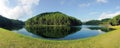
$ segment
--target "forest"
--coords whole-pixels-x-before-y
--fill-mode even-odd
[[[22,28],[24,26],[24,22],[19,20],[7,19],[9,18],[3,17],[1,14],[0,17],[0,27],[3,28],[8,29],[9,30]]]
[[[39,14],[36,16],[27,20],[25,24],[26,26],[39,25],[61,25],[64,26],[62,25],[69,26],[75,26],[82,25],[82,22],[79,20],[73,17],[67,15],[60,12],[48,12],[40,14]]]
[[[115,26],[120,25],[120,15],[118,15],[112,18],[107,18],[100,20],[91,20],[83,23],[83,24],[88,25],[108,25]]]

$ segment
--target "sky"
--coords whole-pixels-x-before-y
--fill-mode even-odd
[[[28,19],[33,17],[41,13],[48,12],[54,12],[58,11],[63,13],[81,20],[81,21],[96,20],[100,20],[106,18],[111,18],[119,14],[120,14],[120,0],[0,0],[0,15],[1,15],[8,18],[13,19],[25,21]]]

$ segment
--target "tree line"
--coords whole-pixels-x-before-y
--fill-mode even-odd
[[[83,24],[88,25],[108,25],[115,26],[120,25],[120,15],[118,15],[112,18],[107,18],[100,20],[91,20],[83,23]]]

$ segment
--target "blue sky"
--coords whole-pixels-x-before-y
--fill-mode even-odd
[[[5,10],[10,10],[10,14],[9,12],[7,13],[11,15],[4,15],[4,11],[5,12],[3,9],[3,13],[1,10],[0,14],[5,16],[6,17],[16,19],[23,20],[23,21],[27,20],[27,19],[32,17],[38,14],[45,12],[52,12],[59,11],[64,13],[70,16],[76,17],[77,18],[83,21],[86,21],[96,19],[100,19],[98,20],[105,18],[111,18],[115,16],[116,15],[120,14],[120,0],[13,0],[9,1],[5,1],[10,3],[7,4],[9,5],[4,5],[7,9]],[[1,8],[3,6],[1,5],[0,5]],[[16,16],[16,17],[14,16],[15,14]],[[7,3],[2,3],[5,4]],[[5,2],[4,0],[3,2]],[[19,15],[16,15],[17,14]]]

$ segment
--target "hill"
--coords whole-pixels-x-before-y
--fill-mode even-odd
[[[23,27],[24,24],[25,23],[19,20],[15,20],[6,18],[1,15],[0,16],[0,27],[3,28],[11,30],[14,29],[18,29],[22,27]]]
[[[37,25],[59,25],[72,26],[77,26],[82,24],[81,21],[73,17],[67,15],[60,12],[46,12],[48,13],[43,13],[36,16],[27,20],[25,24],[28,26]]]

